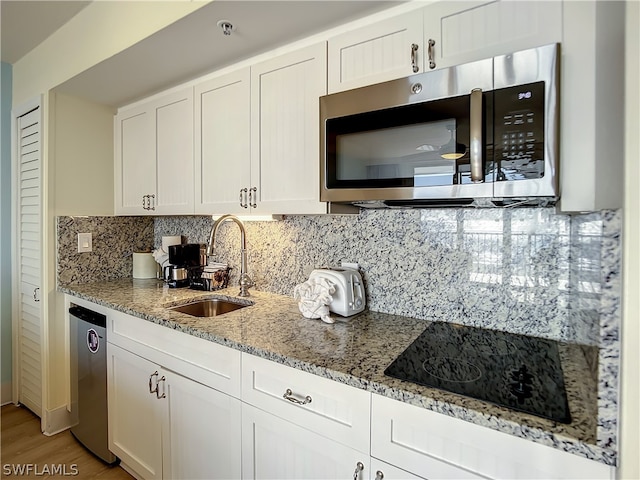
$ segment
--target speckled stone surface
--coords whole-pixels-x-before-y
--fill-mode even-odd
[[[424,319],[436,317],[446,321],[588,345],[600,345],[599,307],[604,287],[600,262],[603,239],[603,217],[609,214],[621,224],[621,219],[613,212],[577,216],[559,215],[549,208],[495,209],[461,209],[367,210],[355,216],[293,216],[277,222],[246,222],[250,274],[261,290],[291,296],[295,285],[307,279],[309,269],[329,265],[339,265],[341,261],[358,262],[362,270],[369,308],[375,311]],[[157,217],[154,227],[154,245],[160,245],[162,235],[183,234],[189,242],[207,243],[213,221],[210,217]],[[220,227],[216,245],[219,258],[234,267],[231,283],[237,278],[240,259],[238,227],[229,223]],[[606,252],[620,257],[619,251]]]
[[[615,463],[616,452],[596,445],[596,384],[581,348],[577,345],[559,344],[570,407],[574,420],[570,425],[561,424],[480,401],[398,380],[385,376],[383,371],[428,325],[430,321],[382,313],[366,312],[346,322],[331,324],[303,318],[291,297],[253,290],[249,300],[252,305],[216,318],[199,318],[165,309],[193,298],[213,297],[235,298],[238,292],[237,286],[216,292],[200,292],[187,289],[169,289],[161,281],[124,279],[115,281],[60,287],[61,291],[147,320],[171,328],[349,385],[547,445],[608,464]]]
[[[81,217],[62,216],[57,218],[58,245],[57,252],[57,282],[62,285],[73,283],[90,282],[128,277],[132,276],[132,252],[151,250],[153,243],[153,229],[154,221],[152,217]],[[77,248],[77,233],[92,233],[92,252],[78,253]]]
[[[417,335],[410,323],[437,320],[548,338],[566,343],[600,347],[597,355],[581,355],[582,372],[568,383],[575,395],[579,411],[590,417],[564,428],[554,429],[536,419],[524,426],[504,412],[487,414],[482,406],[467,409],[479,402],[458,397],[448,403],[446,394],[422,396],[416,386],[405,384],[393,395],[422,406],[483,424],[614,464],[617,454],[618,380],[619,371],[621,287],[620,283],[622,211],[604,211],[578,215],[562,215],[549,208],[486,209],[451,209],[387,210],[364,211],[354,216],[292,216],[276,222],[245,222],[250,272],[258,290],[290,298],[295,285],[307,279],[310,269],[352,260],[361,265],[369,310],[379,312],[363,318],[389,322],[393,336]],[[149,246],[159,247],[163,235],[183,235],[188,242],[207,243],[213,219],[206,216],[180,217],[124,217],[59,217],[59,286],[131,276],[132,237]],[[235,223],[222,225],[216,243],[217,257],[233,266],[231,284],[237,283],[240,258],[240,235]],[[90,254],[76,254],[75,233],[96,227],[109,246]],[[301,368],[326,369],[321,361],[265,348],[266,356],[296,358]],[[378,368],[373,356],[371,361],[346,368],[347,375]],[[317,327],[334,339],[335,346],[346,340],[334,337],[340,328]],[[363,377],[367,388],[376,388],[378,377]],[[396,389],[391,379],[385,379],[385,391]],[[136,297],[147,295],[144,290],[134,289]],[[356,374],[347,381],[358,383]],[[252,323],[241,328],[259,328]]]

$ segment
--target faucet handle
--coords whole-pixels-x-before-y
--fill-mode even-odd
[[[250,277],[247,273],[243,273],[240,277],[239,283],[240,287],[240,296],[250,296],[248,289],[254,286],[254,283]]]

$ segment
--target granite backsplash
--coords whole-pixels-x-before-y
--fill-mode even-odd
[[[343,261],[359,263],[366,287],[368,309],[423,319],[436,319],[601,347],[603,318],[619,316],[620,301],[621,211],[607,211],[573,216],[556,214],[553,209],[538,208],[506,209],[461,209],[365,210],[359,215],[329,216],[292,216],[280,221],[245,222],[250,273],[258,289],[291,296],[295,285],[304,281],[312,268],[338,265]],[[170,217],[58,217],[58,280],[61,285],[126,277],[132,274],[132,252],[160,247],[162,235],[182,235],[185,242],[207,243],[213,221],[210,216],[180,216]],[[221,226],[216,243],[217,258],[233,267],[230,286],[237,282],[240,259],[240,237],[237,225],[229,222]],[[77,235],[81,232],[92,232],[93,253],[76,253]]]

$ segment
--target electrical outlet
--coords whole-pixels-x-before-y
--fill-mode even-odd
[[[77,252],[80,253],[88,252],[92,252],[92,233],[77,233],[77,240],[78,243],[77,248]]]
[[[359,270],[359,264],[356,262],[348,262],[343,261],[342,260],[341,265],[343,268],[350,268],[355,270]]]

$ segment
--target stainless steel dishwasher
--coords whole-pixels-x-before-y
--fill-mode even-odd
[[[71,432],[75,438],[89,450],[105,462],[111,464],[116,464],[120,460],[108,450],[107,380],[106,329],[106,316],[78,305],[73,305],[69,308],[71,359],[71,413],[72,423]]]

